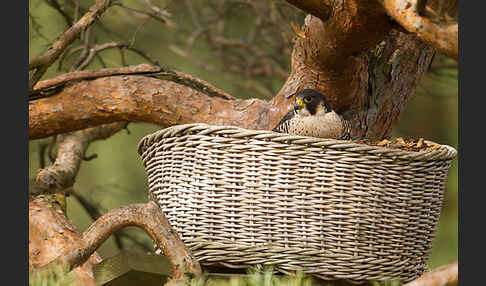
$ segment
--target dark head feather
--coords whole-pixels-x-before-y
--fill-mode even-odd
[[[298,99],[302,100],[305,104],[306,109],[308,110],[311,115],[315,115],[318,104],[322,104],[327,112],[331,111],[330,105],[328,103],[323,94],[315,90],[311,89],[304,89],[295,93],[295,99],[298,100]]]

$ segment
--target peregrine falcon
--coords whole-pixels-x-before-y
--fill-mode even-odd
[[[284,116],[273,130],[274,132],[286,133],[294,135],[309,136],[323,138],[329,138],[346,140],[350,139],[350,122],[346,120],[331,109],[323,94],[313,89],[305,89],[295,93],[295,104],[293,109]]]

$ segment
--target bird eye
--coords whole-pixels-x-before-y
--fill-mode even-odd
[[[309,103],[310,102],[312,98],[309,96],[305,96],[304,98],[304,102],[307,103]]]

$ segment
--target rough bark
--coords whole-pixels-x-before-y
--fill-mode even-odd
[[[173,230],[168,221],[157,204],[153,202],[125,206],[115,209],[105,214],[96,220],[82,235],[82,246],[75,245],[65,252],[64,259],[73,267],[83,264],[108,237],[115,232],[127,226],[135,226],[140,228],[147,232],[154,241],[156,248],[161,249],[174,267],[171,278],[175,281],[183,281],[185,270],[197,276],[201,275],[201,269],[199,264],[182,241],[180,239],[178,234]]]
[[[42,138],[56,134],[85,128],[91,126],[118,121],[142,121],[156,123],[167,126],[177,124],[197,122],[204,122],[223,125],[235,125],[258,129],[269,125],[266,118],[272,118],[277,121],[276,114],[268,111],[272,104],[261,100],[226,100],[219,97],[212,97],[189,87],[176,83],[143,76],[116,76],[87,81],[82,81],[65,87],[63,91],[55,96],[33,101],[29,105],[29,131],[30,139]]]
[[[313,88],[319,90],[325,94],[332,108],[336,110],[352,121],[352,138],[357,139],[363,138],[374,139],[381,139],[389,135],[393,127],[397,122],[407,103],[426,71],[434,55],[434,50],[412,34],[405,34],[391,29],[382,38],[377,45],[370,47],[359,53],[353,53],[349,55],[333,55],[329,57],[340,57],[342,62],[334,58],[331,65],[325,64],[319,65],[310,53],[316,43],[309,43],[313,38],[301,38],[296,42],[292,56],[292,70],[288,79],[278,94],[273,100],[273,106],[289,106],[293,99],[289,96],[296,91],[305,88]],[[314,17],[307,21],[304,31],[321,20]],[[282,116],[287,109],[280,109],[278,117]]]
[[[81,238],[81,234],[76,229],[72,223],[67,219],[61,206],[49,196],[37,196],[35,199],[29,202],[29,271],[43,267],[64,253],[65,249],[74,245],[78,245]],[[95,285],[92,269],[92,265],[101,261],[101,258],[94,252],[86,262],[72,271],[81,285]]]

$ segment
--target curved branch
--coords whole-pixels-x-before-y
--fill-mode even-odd
[[[113,233],[127,226],[136,226],[142,228],[155,242],[156,248],[160,248],[172,264],[174,268],[172,276],[173,280],[182,280],[184,276],[185,270],[197,276],[201,275],[201,269],[199,264],[179,237],[177,233],[172,228],[158,205],[152,201],[145,204],[137,204],[121,207],[108,212],[98,219],[82,234],[82,238],[84,245],[80,247],[76,245],[67,252],[63,259],[73,268],[84,263],[105,240]]]
[[[408,283],[402,286],[458,286],[458,262],[456,261],[455,263],[444,265],[440,267],[434,269],[425,273],[417,279]]]
[[[447,23],[436,23],[430,19],[419,15],[417,4],[417,0],[408,0],[404,5],[404,1],[390,0],[385,0],[381,2],[387,13],[408,31],[414,33],[428,44],[435,48],[439,51],[457,60],[458,54],[458,26],[457,22]]]
[[[90,142],[107,138],[124,128],[128,124],[125,122],[100,126],[58,136],[58,154],[55,162],[50,166],[40,170],[37,175],[31,186],[30,196],[46,193],[61,192],[73,186],[75,178]]]

